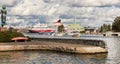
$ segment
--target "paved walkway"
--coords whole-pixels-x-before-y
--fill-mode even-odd
[[[66,43],[60,43],[50,42],[38,41],[33,41],[29,42],[17,42],[5,43],[0,43],[0,45],[53,45],[60,46],[64,46],[77,47],[95,47],[97,46],[87,45],[82,45],[78,44]]]
[[[29,42],[19,42],[5,43],[0,43],[0,51],[5,51],[20,50],[24,50],[35,49],[39,50],[37,49],[41,50],[45,49],[44,50],[46,49],[47,50],[54,50],[67,52],[82,53],[101,53],[106,52],[108,51],[104,48],[99,47],[95,46],[87,45],[74,44],[68,43],[59,43],[51,42],[37,41],[33,41]]]

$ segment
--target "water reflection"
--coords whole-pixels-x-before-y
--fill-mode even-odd
[[[120,64],[120,38],[118,37],[113,37],[109,38],[105,38],[105,40],[107,43],[108,47],[108,51],[109,51],[107,59],[108,59],[107,62],[107,64]]]
[[[63,53],[57,52],[43,51],[18,51],[16,52],[0,52],[0,63],[3,64],[3,63],[6,64],[10,63],[13,64],[18,64],[16,63],[23,64],[89,64],[87,63],[92,64],[96,64],[100,63],[105,64],[105,60],[104,59],[106,58],[106,54],[101,54],[89,55],[77,54]]]
[[[88,37],[90,38],[86,37],[82,37],[80,38],[93,39],[104,40],[106,42],[108,49],[107,59],[105,59],[106,63],[104,64],[120,64],[120,37],[106,37],[100,36],[98,37]]]

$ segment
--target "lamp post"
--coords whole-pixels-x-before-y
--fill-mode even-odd
[[[6,15],[7,13],[6,6],[2,6],[1,13],[1,25],[3,28],[6,23]]]

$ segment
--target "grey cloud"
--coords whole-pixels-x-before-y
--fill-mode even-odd
[[[0,6],[4,5],[9,6],[13,6],[14,5],[16,1],[14,0],[0,0]]]
[[[119,8],[120,4],[120,1],[118,0],[113,0],[115,1],[111,0],[16,0],[14,6],[10,8],[10,10],[8,14],[9,15],[13,16],[14,17],[15,15],[16,20],[12,19],[10,17],[9,21],[18,22],[23,21],[27,23],[28,24],[34,23],[32,22],[35,21],[50,22],[54,22],[59,18],[63,20],[63,22],[68,23],[66,24],[72,23],[69,21],[73,21],[73,19],[76,15],[77,19],[76,17],[77,22],[85,26],[87,25],[92,26],[99,26],[107,21],[108,22],[114,20],[115,17],[120,15],[120,6]],[[0,0],[1,1],[3,0]]]

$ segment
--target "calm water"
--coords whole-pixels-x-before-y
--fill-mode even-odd
[[[108,53],[100,54],[89,55],[85,54],[75,54],[65,53],[59,52],[43,51],[21,51],[5,52],[0,52],[0,64],[120,64],[120,38],[118,37],[109,37],[93,36],[83,36],[79,38],[83,39],[81,38],[88,39],[99,39],[103,40],[107,43],[108,47]]]

